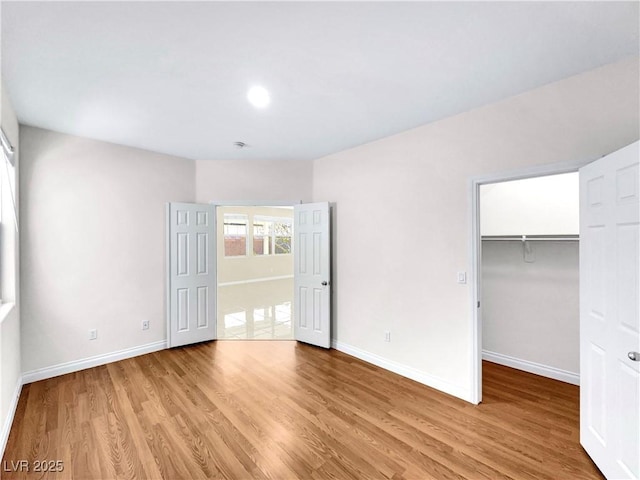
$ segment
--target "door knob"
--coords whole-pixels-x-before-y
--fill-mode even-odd
[[[326,281],[324,281],[320,284],[323,286],[327,286],[328,284],[328,282]]]
[[[639,352],[631,351],[632,352],[628,352],[628,358],[633,361],[637,361],[636,362],[640,361],[640,354]]]

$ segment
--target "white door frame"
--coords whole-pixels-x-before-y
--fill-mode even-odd
[[[584,160],[535,166],[514,170],[472,177],[469,181],[470,203],[470,257],[471,261],[470,292],[471,341],[472,349],[469,368],[472,381],[470,400],[473,404],[479,404],[482,400],[482,306],[478,307],[478,303],[481,298],[481,249],[480,214],[479,210],[480,204],[480,186],[486,184],[575,172],[581,167],[597,159]]]
[[[271,206],[276,207],[291,207],[295,205],[305,203],[301,200],[291,201],[249,201],[245,200],[231,201],[221,201],[213,200],[208,202],[208,203],[217,207],[219,206],[224,207],[234,207],[232,206],[247,207],[253,206],[262,207],[267,207]]]

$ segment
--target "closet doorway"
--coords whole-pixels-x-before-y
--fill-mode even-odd
[[[576,379],[578,371],[561,366],[549,365],[546,358],[541,362],[535,360],[543,357],[524,356],[525,349],[513,349],[506,353],[487,350],[483,336],[485,314],[482,258],[483,254],[482,209],[492,203],[486,199],[487,192],[496,191],[497,185],[510,185],[512,190],[523,194],[528,185],[534,186],[538,182],[551,182],[535,197],[529,196],[528,204],[538,212],[534,215],[546,226],[546,230],[526,230],[520,226],[516,229],[488,232],[485,225],[484,236],[501,237],[505,239],[493,241],[503,243],[512,249],[519,248],[520,261],[529,265],[537,262],[537,245],[549,248],[554,241],[567,247],[573,243],[575,249],[579,249],[580,179],[579,169],[590,161],[578,161],[558,164],[530,167],[523,170],[480,176],[470,179],[471,233],[470,252],[471,256],[470,297],[472,340],[472,353],[470,365],[472,382],[470,400],[477,404],[482,402],[482,361],[498,361],[496,354],[489,360],[490,353],[502,353],[501,364],[514,359],[528,361],[528,365],[521,361],[510,365],[523,370],[533,367],[549,367],[543,375],[555,369],[556,374],[570,373],[561,380],[573,383],[570,378]],[[513,197],[492,202],[500,204],[503,210],[497,214],[498,223],[516,225],[516,221],[523,222],[529,217],[522,208],[518,208],[518,201]],[[572,187],[553,188],[548,186],[563,179],[576,179]],[[575,217],[568,214],[555,197],[559,196],[573,205],[571,209],[575,211]],[[575,343],[578,353],[580,348],[579,324],[580,320],[578,307],[575,321],[577,326]],[[514,331],[520,342],[525,341],[528,331],[524,328]],[[526,299],[532,298],[538,293],[529,290]],[[563,220],[557,220],[557,214],[566,213]],[[515,312],[520,316],[523,308],[515,308]],[[538,304],[547,302],[544,298],[538,298]],[[485,210],[484,217],[485,223],[489,221]],[[567,222],[567,215],[576,219]],[[485,203],[481,197],[481,190],[485,195]],[[531,204],[534,197],[538,203]],[[580,275],[579,264],[576,273]],[[557,335],[557,331],[553,331],[552,336]],[[566,227],[572,224],[572,229]],[[527,180],[533,182],[525,184]]]
[[[293,206],[217,205],[216,209],[217,267],[217,338],[227,340],[294,340],[293,324],[294,267],[293,262]]]
[[[574,384],[579,385],[580,344],[579,289],[579,177],[577,172],[480,185],[479,193],[481,246],[480,267],[482,319],[482,359],[488,361]]]

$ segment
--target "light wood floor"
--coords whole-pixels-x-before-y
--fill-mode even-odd
[[[578,443],[578,387],[488,363],[484,367],[484,403],[477,407],[333,350],[325,351],[293,342],[249,342],[235,341],[204,344],[180,349],[167,350],[27,385],[23,390],[3,461],[4,471],[11,460],[63,460],[64,472],[46,475],[3,472],[2,478],[152,479],[249,478],[296,479],[411,479],[486,478],[541,479],[602,478]]]

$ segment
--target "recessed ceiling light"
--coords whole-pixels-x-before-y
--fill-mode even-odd
[[[264,87],[260,86],[253,86],[248,90],[247,97],[248,101],[257,108],[263,108],[269,105],[270,101],[270,96],[268,91]]]

